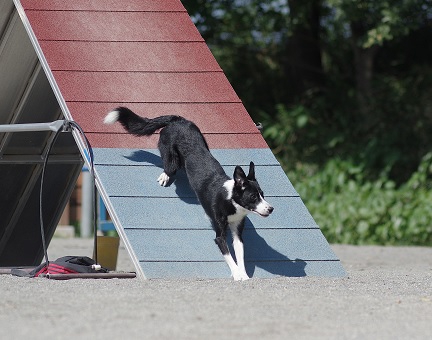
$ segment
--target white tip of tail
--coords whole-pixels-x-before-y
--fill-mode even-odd
[[[118,121],[119,117],[119,112],[117,111],[112,111],[108,113],[104,119],[104,124],[113,124]]]

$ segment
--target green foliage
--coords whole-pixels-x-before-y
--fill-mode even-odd
[[[413,29],[417,28],[421,24],[422,18],[422,13],[426,14],[430,5],[430,1],[418,0],[395,0],[389,1],[363,0],[359,1],[347,0],[328,0],[326,5],[333,9],[334,14],[333,19],[337,21],[361,26],[361,34],[356,42],[363,48],[370,48],[375,45],[382,45],[387,41],[391,41],[406,35]]]
[[[261,113],[261,120],[264,125],[264,136],[287,170],[292,169],[300,162],[322,165],[334,157],[342,159],[351,159],[362,166],[365,176],[372,180],[384,175],[395,181],[398,185],[405,182],[416,169],[422,157],[432,149],[430,134],[432,130],[432,66],[423,66],[421,70],[401,79],[394,75],[383,75],[375,80],[376,94],[371,106],[374,111],[366,128],[362,123],[355,100],[349,93],[350,89],[343,89],[336,85],[328,90],[327,96],[304,95],[302,102],[289,106],[277,104],[275,114]]]
[[[392,181],[384,177],[371,182],[365,179],[361,168],[354,166],[350,163],[339,159],[332,159],[319,171],[307,171],[304,166],[289,173],[290,177],[311,213],[327,238],[329,242],[351,243],[355,244],[432,245],[432,210],[430,206],[432,199],[432,153],[428,153],[423,159],[418,169],[405,184],[399,187]]]

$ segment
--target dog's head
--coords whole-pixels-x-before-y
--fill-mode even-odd
[[[244,208],[260,215],[261,216],[266,217],[270,215],[274,209],[264,198],[264,195],[255,177],[254,163],[250,162],[249,172],[247,176],[240,166],[236,166],[234,173],[234,182],[233,195],[232,197],[235,202]]]

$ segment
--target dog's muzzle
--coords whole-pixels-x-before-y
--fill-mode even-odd
[[[263,199],[253,211],[263,217],[267,217],[272,213],[274,209],[269,203],[264,200]]]

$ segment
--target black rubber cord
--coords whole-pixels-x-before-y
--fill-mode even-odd
[[[49,264],[49,261],[45,237],[43,214],[43,189],[45,174],[49,158],[52,148],[61,132],[67,131],[69,128],[77,130],[84,140],[89,162],[89,170],[93,180],[93,212],[94,234],[94,259],[97,264],[97,216],[96,212],[97,202],[97,192],[95,184],[94,165],[94,158],[91,146],[81,127],[74,121],[65,121],[63,127],[56,131],[48,143],[48,146],[45,152],[40,184],[39,210],[40,214],[40,224],[42,243],[44,253],[46,268]]]
[[[39,210],[40,216],[40,227],[41,235],[46,267],[48,267],[49,262],[46,243],[45,240],[45,235],[43,215],[43,187],[46,169],[48,161],[49,155],[53,146],[59,135],[62,131],[62,129],[57,130],[49,142],[48,147],[45,152],[43,165],[40,184]]]

